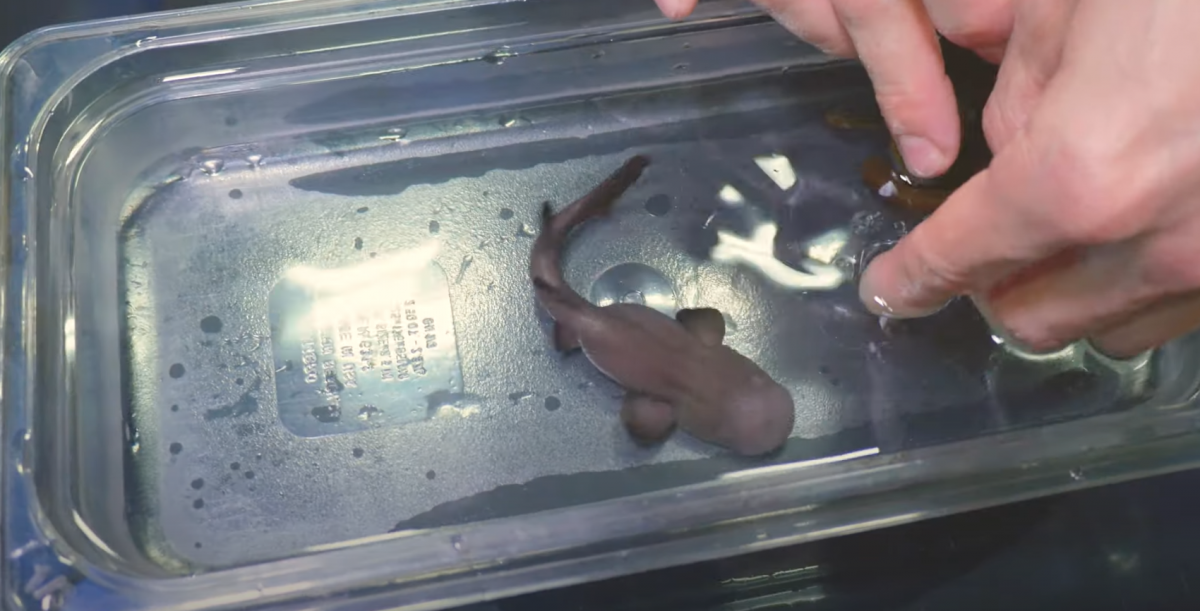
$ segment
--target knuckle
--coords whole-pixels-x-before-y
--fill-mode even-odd
[[[894,134],[906,134],[913,133],[921,124],[920,118],[925,114],[923,107],[927,102],[928,96],[920,92],[907,89],[901,84],[895,84],[884,82],[880,79],[876,79],[875,87],[876,91],[876,100],[887,122],[889,130]]]
[[[994,103],[988,103],[985,107],[982,114],[982,126],[986,142],[991,150],[996,151],[1003,149],[1005,145],[1016,131],[1017,123],[1001,105]]]

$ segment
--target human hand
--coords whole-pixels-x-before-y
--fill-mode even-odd
[[[1200,23],[1200,4],[1191,0],[1056,2],[1021,2],[996,88],[984,116],[985,130],[995,155],[991,166],[970,180],[893,249],[872,261],[859,286],[864,302],[881,314],[904,317],[928,314],[956,295],[969,294],[988,318],[1022,346],[1035,351],[1047,351],[1081,338],[1089,338],[1103,351],[1116,357],[1131,356],[1200,327],[1200,132],[1200,42],[1194,31]]]
[[[1117,0],[982,0],[970,3],[927,0],[924,19],[916,0],[760,0],[792,30],[834,53],[861,56],[881,94],[878,98],[893,132],[946,135],[948,90],[936,81],[941,62],[922,44],[903,46],[896,40],[913,39],[925,18],[957,45],[969,47],[987,59],[1003,58],[997,83],[984,113],[984,131],[995,156],[990,167],[972,179],[894,248],[873,260],[859,285],[862,298],[877,313],[898,317],[927,315],[957,295],[970,295],[989,319],[1025,348],[1044,352],[1081,338],[1091,338],[1100,349],[1114,356],[1132,356],[1200,326],[1200,138],[1190,127],[1200,123],[1200,65],[1190,59],[1200,50],[1200,39],[1191,32],[1200,21],[1200,3],[1181,0],[1130,3]],[[668,15],[687,14],[695,0],[657,0]],[[927,115],[912,109],[923,98],[938,110]],[[908,28],[909,34],[875,35],[878,28]],[[886,16],[903,6],[908,20]],[[921,166],[904,150],[910,170]]]
[[[871,77],[879,105],[909,171],[924,178],[943,174],[957,157],[960,144],[960,125],[953,88],[945,72],[934,27],[951,41],[975,51],[986,59],[997,61],[1003,54],[1013,22],[1012,0],[925,0],[807,0],[754,0],[792,32],[831,55],[860,58]],[[665,16],[682,19],[693,11],[698,0],[655,0]]]

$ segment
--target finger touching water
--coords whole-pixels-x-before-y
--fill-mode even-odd
[[[979,173],[951,195],[934,214],[920,224],[891,250],[875,257],[859,282],[860,296],[869,309],[881,315],[905,318],[929,315],[955,296],[984,292],[1005,276],[1057,253],[1069,243],[1052,225],[1041,222],[1038,212],[1048,209],[1041,200],[1031,203],[1028,198],[1036,195],[1011,178],[1030,175],[1024,167],[1037,163],[1026,154],[1027,145],[1019,144],[1008,148],[994,159],[990,168]]]
[[[853,42],[855,50],[870,76],[881,111],[910,171],[921,177],[932,177],[944,173],[959,154],[960,125],[953,87],[946,74],[936,33],[920,0],[834,0],[834,9]]]

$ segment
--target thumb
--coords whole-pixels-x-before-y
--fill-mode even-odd
[[[902,318],[923,316],[933,313],[955,296],[982,292],[1009,275],[1057,254],[1070,243],[1056,223],[1047,218],[1047,211],[1054,211],[1053,192],[1037,188],[1042,183],[1025,132],[1020,132],[1003,152],[996,156],[989,168],[977,174],[950,196],[934,214],[920,224],[891,250],[880,255],[871,261],[860,282],[860,296],[867,307],[877,314]]]

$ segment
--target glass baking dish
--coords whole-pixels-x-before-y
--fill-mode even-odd
[[[4,174],[3,402],[4,604],[13,609],[434,609],[827,537],[1194,466],[1200,453],[1196,430],[1197,338],[1191,336],[1136,360],[1116,363],[1079,344],[1054,355],[1023,355],[993,335],[967,302],[920,321],[882,323],[860,307],[852,284],[864,257],[897,239],[917,221],[862,185],[858,167],[889,144],[879,129],[840,130],[829,113],[876,113],[862,67],[820,55],[748,5],[715,0],[682,24],[665,21],[648,0],[406,1],[316,1],[243,4],[54,28],[25,37],[1,55]],[[729,344],[768,370],[795,398],[796,424],[786,448],[763,459],[738,458],[680,434],[652,449],[631,442],[619,424],[620,390],[582,358],[556,355],[528,279],[528,258],[543,201],[565,204],[588,190],[631,154],[653,162],[609,218],[581,230],[564,258],[568,281],[597,304],[637,301],[665,311],[711,305],[726,315]],[[388,345],[390,329],[417,323],[424,354],[400,364],[364,357],[358,347]]]

